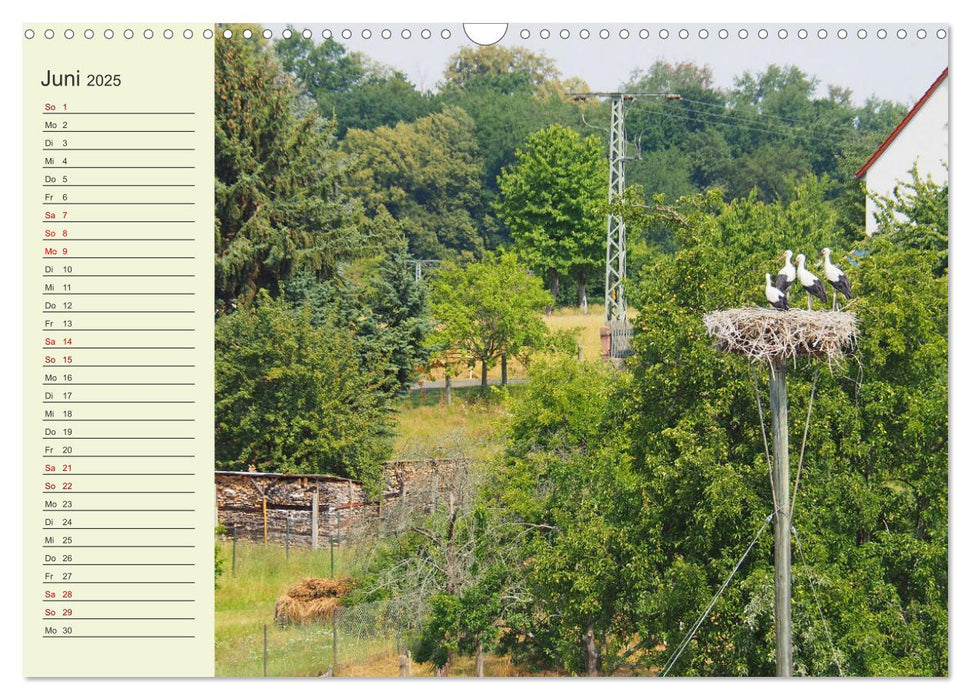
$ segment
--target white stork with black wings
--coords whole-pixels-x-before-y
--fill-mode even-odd
[[[796,278],[796,270],[791,261],[793,253],[791,250],[785,250],[785,265],[779,271],[776,277],[774,286],[783,293],[787,293],[789,288],[794,282]]]
[[[805,255],[800,253],[797,257],[797,276],[801,285],[806,289],[809,307],[810,311],[812,308],[811,297],[816,295],[825,305],[828,300],[825,290],[820,280],[812,273],[805,268]]]
[[[834,289],[834,309],[836,302],[837,292],[841,293],[846,299],[852,299],[849,280],[839,267],[836,266],[830,261],[831,249],[827,247],[822,250],[824,257],[824,274]]]
[[[782,311],[788,311],[789,307],[787,301],[787,294],[772,284],[770,273],[765,273],[765,295],[767,299],[772,307]]]

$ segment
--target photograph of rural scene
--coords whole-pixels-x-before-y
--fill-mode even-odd
[[[223,25],[215,38],[215,291],[216,673],[221,676],[447,677],[677,676],[948,676],[948,30],[935,26],[770,28],[740,25],[511,27],[499,43],[476,45],[457,25],[312,27]],[[844,74],[814,65],[801,46],[848,66]]]

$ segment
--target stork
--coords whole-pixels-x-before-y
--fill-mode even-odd
[[[765,279],[766,283],[765,288],[765,295],[771,306],[776,309],[783,311],[788,311],[789,307],[787,301],[787,295],[775,286],[773,286],[770,273],[765,273]]]
[[[796,276],[796,270],[791,261],[793,253],[791,250],[785,250],[785,265],[779,271],[776,278],[774,286],[781,292],[786,293],[795,280]]]
[[[834,297],[833,308],[836,309],[837,292],[841,293],[846,299],[852,299],[849,280],[839,267],[833,265],[830,259],[831,249],[827,247],[822,250],[824,257],[824,274],[834,289]]]
[[[818,278],[812,273],[805,268],[805,255],[800,253],[796,258],[797,262],[797,276],[801,285],[806,289],[809,310],[812,310],[811,298],[816,295],[825,305],[828,301],[824,287]]]

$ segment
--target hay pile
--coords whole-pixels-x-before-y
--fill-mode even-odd
[[[285,594],[277,599],[274,610],[274,619],[282,626],[289,624],[307,624],[331,620],[335,610],[341,606],[341,598],[353,588],[355,582],[348,578],[332,579],[308,578],[287,590]]]
[[[829,361],[837,361],[855,344],[857,333],[857,320],[853,313],[842,311],[813,311],[794,309],[784,312],[773,309],[748,307],[711,312],[702,319],[708,332],[719,350],[743,355],[753,360],[783,360],[800,356],[808,356]]]

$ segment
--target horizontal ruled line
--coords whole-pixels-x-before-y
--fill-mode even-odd
[[[110,454],[88,455],[76,455],[71,455],[71,459],[84,458],[195,458],[197,455],[188,455],[174,454],[170,455],[156,454]],[[54,455],[40,455],[40,459],[45,459],[52,458]],[[69,440],[72,438],[65,438]]]
[[[195,548],[195,545],[43,545],[43,548],[55,548],[59,549],[68,548],[133,548],[137,549],[142,548]]]
[[[185,621],[190,620],[195,620],[195,617],[79,617],[74,615],[67,617],[44,617],[43,620],[62,620],[66,621],[75,620],[103,620],[120,621],[169,620]]]
[[[188,166],[43,166],[43,169],[148,169],[152,170],[157,169],[195,169],[196,166]]]
[[[116,223],[134,223],[139,224],[162,223],[178,223],[195,224],[196,220],[73,220],[69,222],[63,220],[59,223],[65,224],[92,223],[101,223],[105,224]],[[41,220],[40,223],[49,224],[53,224],[58,223],[52,220]]]
[[[81,202],[71,201],[69,202],[59,202],[64,206],[85,206],[89,205],[102,206],[162,206],[169,205],[194,206],[196,202]],[[50,202],[41,202],[40,206],[52,206],[56,203]]]
[[[157,368],[161,367],[166,368],[190,369],[196,365],[77,365],[72,363],[68,365],[40,365],[48,369],[55,367],[74,368],[81,367],[87,369],[102,367],[102,368],[119,369],[127,367]],[[64,346],[69,349],[70,349],[70,346]]]
[[[45,116],[74,115],[91,115],[114,116],[124,115],[129,116],[154,115],[165,116],[189,116],[197,114],[193,111],[61,111],[59,112],[53,110],[49,111],[42,111],[41,114]]]
[[[99,242],[109,241],[126,242],[140,242],[144,241],[148,242],[165,241],[191,242],[196,240],[195,238],[175,237],[153,238],[79,238],[73,237],[66,240],[61,238],[62,242]],[[51,242],[51,239],[45,238],[41,238],[41,242]]]
[[[73,346],[61,345],[61,349],[78,350],[91,350],[95,349],[102,350],[194,350],[196,346]],[[47,350],[52,350],[54,346],[43,346],[42,349]],[[74,328],[70,332],[76,332]]]
[[[48,386],[62,386],[66,387],[73,386],[195,386],[194,382],[164,382],[146,383],[124,382],[84,382],[86,383],[74,382],[61,383],[55,382],[46,382],[41,385]]]
[[[79,418],[53,419],[45,419],[41,422],[195,422],[195,419],[189,418],[91,418],[87,419]]]
[[[98,152],[109,151],[139,152],[150,151],[157,151],[161,152],[172,151],[195,151],[196,149],[191,147],[181,148],[164,148],[150,147],[128,148],[112,147],[90,148],[80,148],[71,147],[67,148],[43,148],[42,150],[46,152],[90,151]]]
[[[67,314],[76,313],[136,313],[140,314],[145,313],[166,313],[170,314],[181,313],[187,313],[191,314],[197,312],[194,310],[136,310],[46,310],[42,313],[69,313]]]
[[[41,638],[48,639],[61,639],[65,640],[76,639],[127,639],[131,638],[144,639],[194,639],[196,635],[76,635],[72,634],[67,636],[51,635],[45,635]]]
[[[110,473],[95,473],[73,472],[60,472],[60,475],[65,477],[86,476],[178,476],[195,476],[195,472],[173,472],[149,473],[145,472],[129,473],[112,472]],[[56,472],[43,472],[42,475],[46,477],[54,476]]]
[[[196,256],[58,256],[43,256],[43,259],[80,259],[103,260],[121,259],[122,260],[136,259],[155,260],[171,259],[174,260],[193,260]]]
[[[53,364],[41,365],[45,368],[105,368],[195,368],[196,364],[96,364],[76,364],[72,363],[68,365],[59,365]],[[64,347],[71,349],[69,345]]]
[[[72,526],[70,527],[44,527],[43,530],[128,530],[195,530],[195,527],[80,527]]]
[[[43,296],[195,296],[195,292],[58,292],[44,292]]]
[[[71,581],[70,586],[81,584],[95,584],[99,585],[118,584],[124,585],[139,584],[166,585],[192,585],[196,583],[195,581]],[[50,587],[51,581],[46,581],[41,584]]]
[[[196,402],[193,400],[78,400],[58,401],[48,400],[42,402],[45,404],[191,404]]]
[[[128,112],[114,111],[101,112],[93,111],[61,111],[59,112],[51,110],[52,111],[42,111],[41,114],[45,116],[74,115],[91,115],[114,116],[123,115],[132,116],[149,115],[172,116],[189,116],[197,114],[193,111],[126,111]]]
[[[141,603],[163,603],[167,602],[176,603],[195,603],[196,599],[79,599],[75,598],[63,599],[65,598],[56,599],[44,599],[40,602],[50,603],[55,601],[77,603],[96,603],[100,602],[113,603],[122,603],[126,602]]]
[[[184,130],[89,130],[67,129],[54,129],[52,130],[42,130],[42,133],[195,133],[195,130],[190,129]]]
[[[42,187],[49,188],[57,188],[90,187],[163,187],[195,187],[195,184],[172,183],[155,183],[135,184],[129,183],[125,184],[105,183],[91,183],[89,184],[46,184]]]
[[[178,567],[195,566],[195,563],[159,563],[155,562],[147,563],[80,563],[71,562],[67,563],[46,563],[42,566],[57,567],[97,566],[126,566],[130,567],[137,566],[165,566]]]
[[[66,491],[50,490],[42,492],[46,494],[61,494],[65,495],[82,494],[195,494],[195,490],[166,491],[158,490],[136,491],[119,490],[105,491],[83,491],[70,489]],[[62,473],[66,476],[73,476],[73,473]]]
[[[80,512],[195,512],[195,509],[78,509],[74,508],[66,509],[58,509],[44,509],[44,512],[61,512],[65,513]]]
[[[67,273],[63,274],[44,274],[43,277],[66,277],[70,278],[74,277],[81,278],[93,277],[104,278],[126,278],[130,277],[147,278],[194,278],[195,274],[146,274],[142,275],[134,274],[80,274]]]

